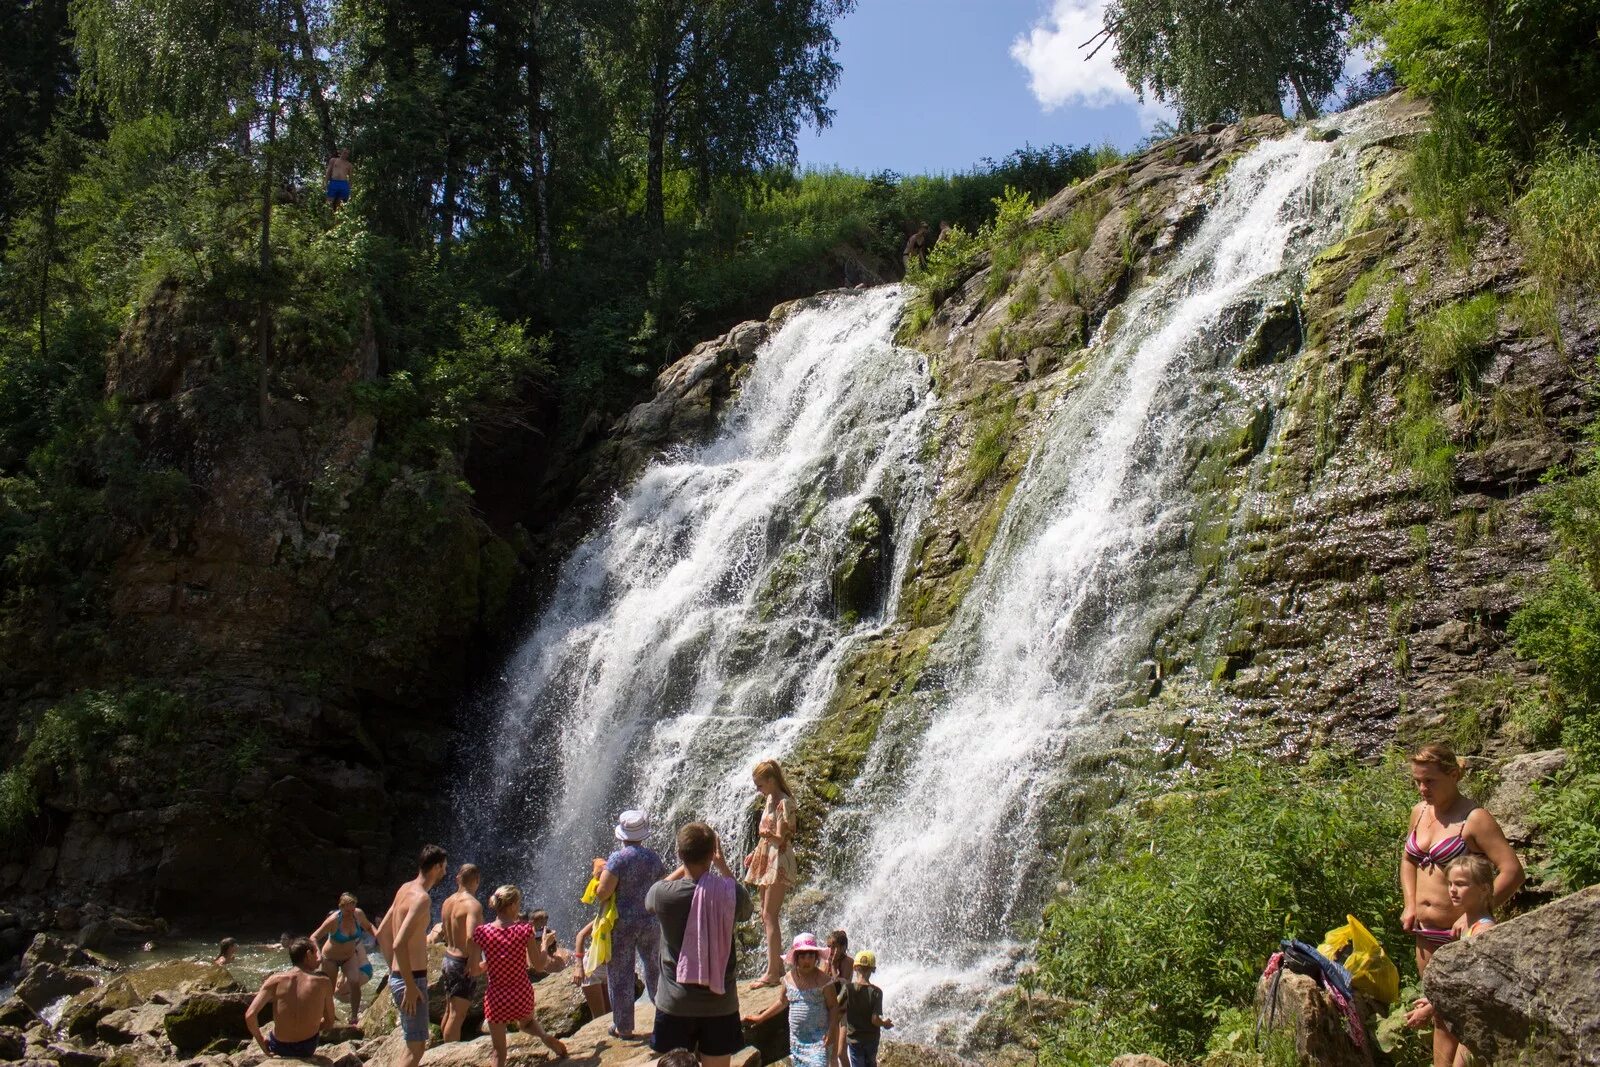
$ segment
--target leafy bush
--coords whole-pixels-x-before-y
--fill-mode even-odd
[[[1535,814],[1551,853],[1551,865],[1572,889],[1600,881],[1600,422],[1591,429],[1592,444],[1574,472],[1553,471],[1544,509],[1551,521],[1562,554],[1551,567],[1543,585],[1513,617],[1508,627],[1518,653],[1537,662],[1549,676],[1548,718],[1559,722],[1562,742],[1572,752],[1572,767],[1554,787],[1544,792]]]
[[[194,709],[182,696],[144,685],[121,691],[86,691],[50,707],[22,734],[28,739],[20,757],[0,778],[0,841],[14,842],[24,837],[39,808],[39,795],[49,776],[82,776],[121,749],[149,753],[180,740],[195,721]]]
[[[1401,906],[1393,846],[1413,798],[1399,762],[1365,767],[1322,757],[1303,767],[1286,767],[1239,755],[1185,783],[1183,791],[1150,796],[1116,811],[1098,837],[1094,856],[1079,858],[1064,894],[1047,908],[1039,944],[1039,981],[1045,990],[1072,1002],[1072,1016],[1049,1041],[1050,1060],[1101,1065],[1117,1054],[1138,1050],[1170,1058],[1199,1057],[1209,1035],[1230,1019],[1227,1009],[1250,1003],[1259,973],[1282,936],[1315,939],[1353,913],[1368,923],[1400,964],[1409,959],[1409,945],[1395,921]]]

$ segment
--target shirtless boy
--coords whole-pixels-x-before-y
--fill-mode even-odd
[[[458,891],[445,900],[441,910],[441,937],[445,945],[442,975],[444,993],[447,998],[442,1024],[443,1040],[448,1042],[458,1041],[473,997],[476,975],[482,973],[482,965],[473,936],[474,929],[484,921],[484,910],[476,895],[480,882],[479,869],[473,864],[463,864],[456,877]]]
[[[302,937],[289,944],[289,956],[294,968],[268,977],[248,1007],[245,1016],[246,1026],[257,1044],[270,1056],[301,1058],[312,1056],[315,1052],[321,1031],[335,1023],[333,981],[319,972],[320,960],[313,942]],[[260,1011],[270,1002],[272,1006],[273,1033],[264,1038],[257,1018]]]
[[[327,190],[326,195],[336,213],[342,203],[347,202],[350,196],[350,179],[353,168],[349,158],[349,149],[345,147],[339,149],[329,160],[326,168]]]
[[[389,988],[398,1010],[407,1052],[403,1067],[420,1067],[429,1036],[429,1016],[427,986],[427,934],[431,905],[429,890],[444,878],[448,858],[445,850],[436,845],[426,845],[419,855],[417,876],[400,887],[377,932],[379,949],[390,964]]]

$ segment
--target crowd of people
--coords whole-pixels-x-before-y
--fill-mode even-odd
[[[480,903],[481,872],[474,863],[463,864],[431,927],[432,890],[447,876],[449,856],[435,844],[422,848],[415,877],[402,885],[376,927],[348,893],[307,938],[286,939],[291,968],[266,980],[246,1012],[249,1031],[268,1055],[299,1057],[313,1053],[322,1031],[336,1022],[335,998],[348,1001],[352,1023],[360,1017],[362,988],[373,975],[368,946],[389,961],[388,990],[394,1001],[409,1067],[419,1066],[430,1039],[428,946],[443,945],[441,1041],[459,1041],[481,977],[485,982],[482,1007],[497,1067],[505,1067],[509,1027],[534,1035],[559,1057],[568,1054],[563,1042],[543,1029],[535,1012],[535,981],[568,970],[596,1019],[610,1014],[608,1034],[621,1041],[645,1041],[671,1063],[724,1067],[746,1043],[744,1029],[788,1011],[791,1056],[797,1067],[875,1067],[881,1031],[894,1026],[883,1014],[882,990],[871,982],[877,959],[869,950],[850,955],[847,933],[836,930],[821,944],[812,933],[800,933],[784,948],[780,914],[785,894],[797,884],[795,802],[778,761],[766,760],[752,774],[763,805],[755,844],[736,875],[713,828],[698,820],[679,827],[673,840],[678,867],[670,871],[649,843],[653,822],[644,810],[622,811],[612,832],[617,845],[608,857],[594,859],[582,901],[596,912],[565,950],[542,910],[524,911],[520,888],[503,884]],[[755,915],[758,898],[768,965],[753,987],[782,987],[784,993],[758,1014],[741,1013],[735,927]],[[635,1010],[640,978],[656,1010],[650,1034],[635,1032]],[[217,963],[227,964],[237,947],[230,938],[221,944]],[[274,1030],[264,1035],[257,1020],[270,1003]]]
[[[428,945],[443,944],[443,1041],[459,1041],[480,977],[487,981],[482,1004],[497,1067],[505,1067],[509,1026],[534,1035],[559,1057],[567,1054],[563,1042],[543,1030],[535,1014],[534,981],[565,970],[582,989],[592,1017],[610,1015],[609,1034],[622,1041],[646,1040],[667,1067],[723,1067],[746,1042],[744,1031],[787,1010],[791,1058],[796,1067],[875,1067],[881,1031],[893,1028],[873,979],[877,961],[873,951],[851,952],[846,931],[833,931],[823,943],[809,932],[783,943],[780,908],[799,878],[794,851],[797,818],[795,801],[777,761],[767,759],[752,772],[762,805],[756,843],[736,876],[712,827],[698,820],[677,828],[674,845],[679,866],[670,871],[648,841],[654,828],[647,812],[627,809],[617,817],[612,854],[594,860],[582,900],[596,911],[564,950],[542,910],[525,911],[519,887],[502,884],[481,904],[479,868],[463,863],[432,927],[430,891],[447,876],[448,856],[433,844],[421,850],[416,876],[399,888],[381,922],[374,926],[349,893],[310,935],[286,945],[293,968],[266,980],[247,1013],[249,1029],[269,1055],[304,1056],[314,1050],[320,1032],[335,1021],[335,997],[348,1000],[352,1023],[360,1014],[361,990],[373,974],[368,945],[383,953],[410,1067],[419,1066],[429,1038]],[[1410,758],[1411,777],[1419,794],[1401,850],[1402,928],[1415,938],[1417,970],[1425,973],[1440,945],[1484,932],[1523,882],[1523,867],[1492,814],[1460,792],[1463,768],[1449,745],[1425,745]],[[783,994],[758,1013],[740,1012],[735,926],[757,914],[765,939],[765,969],[752,988],[782,986]],[[1465,1067],[1471,1056],[1421,998],[1406,1016],[1410,1026],[1433,1029],[1433,1067]],[[635,1032],[635,1009],[640,978],[656,1010],[650,1035]],[[270,1002],[275,1032],[264,1038],[256,1019]],[[226,963],[235,949],[231,939],[222,943],[217,963]]]

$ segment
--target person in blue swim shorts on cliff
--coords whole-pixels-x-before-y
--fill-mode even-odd
[[[328,161],[326,170],[327,186],[326,195],[336,213],[342,204],[350,198],[350,179],[353,168],[349,158],[349,147],[341,147]]]

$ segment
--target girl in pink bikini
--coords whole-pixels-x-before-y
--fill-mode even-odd
[[[484,1019],[489,1025],[494,1054],[494,1067],[507,1067],[507,1025],[516,1023],[521,1031],[534,1033],[558,1058],[568,1055],[565,1045],[542,1029],[535,1014],[535,995],[528,971],[530,967],[547,973],[561,970],[568,961],[558,953],[552,956],[534,935],[532,924],[520,919],[522,898],[519,889],[513,885],[503,885],[493,893],[488,904],[496,915],[495,921],[478,925],[472,935],[474,955],[480,955],[488,978],[484,999]]]
[[[1524,879],[1522,866],[1493,816],[1458,791],[1463,770],[1449,745],[1430,743],[1411,756],[1411,774],[1421,799],[1412,810],[1409,830],[1402,849],[1400,874],[1405,905],[1401,926],[1415,937],[1418,972],[1424,972],[1437,948],[1457,937],[1453,928],[1462,915],[1461,905],[1451,900],[1447,871],[1452,861],[1468,853],[1485,857],[1498,872],[1493,885],[1493,905],[1503,905],[1516,891]],[[1443,1026],[1434,1026],[1434,1067],[1452,1067],[1459,1042]],[[1432,1020],[1432,1007],[1422,998],[1407,1016],[1408,1025],[1420,1028]]]
[[[797,869],[792,846],[796,827],[795,804],[778,761],[769,759],[757,764],[753,772],[754,784],[765,800],[756,847],[745,857],[746,881],[760,890],[760,912],[766,938],[768,959],[766,973],[755,982],[755,986],[776,986],[784,980],[780,910],[786,893],[797,884]]]

